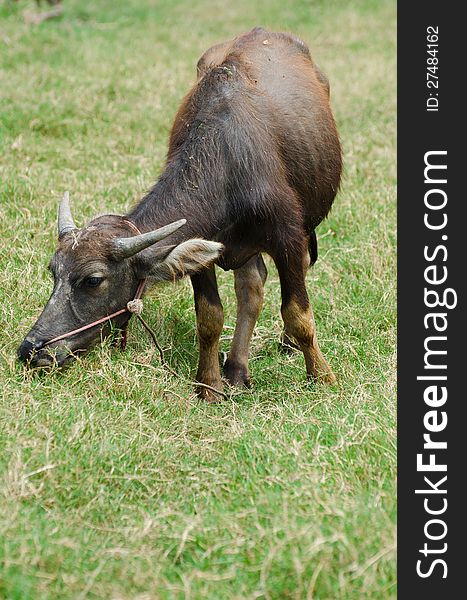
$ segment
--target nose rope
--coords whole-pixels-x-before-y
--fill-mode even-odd
[[[143,302],[141,298],[147,280],[141,279],[139,283],[134,299],[128,302],[126,307],[109,315],[80,328],[71,331],[56,337],[44,343],[41,347],[42,348],[54,342],[70,337],[75,334],[84,331],[127,312],[129,313],[129,319],[134,314],[138,319],[151,337],[160,355],[161,364],[175,377],[184,382],[199,388],[207,389],[228,400],[228,396],[222,391],[207,384],[186,379],[169,366],[164,356],[164,352],[159,343],[154,332],[141,315],[143,308]],[[124,351],[126,339],[124,333],[122,348]]]
[[[111,314],[101,318],[89,324],[62,334],[51,339],[42,344],[41,348],[42,348],[55,342],[65,339],[99,325],[128,312],[131,318],[132,314],[141,315],[143,308],[143,302],[141,298],[143,293],[146,282],[146,279],[141,279],[133,300],[129,301],[126,307],[119,310]]]

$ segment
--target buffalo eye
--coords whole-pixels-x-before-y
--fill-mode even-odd
[[[102,277],[96,276],[92,276],[85,279],[85,285],[88,287],[94,288],[100,285],[102,282],[104,278]]]

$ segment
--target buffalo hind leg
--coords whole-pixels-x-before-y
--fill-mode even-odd
[[[287,328],[287,324],[284,320],[284,330],[282,333],[280,341],[280,347],[281,351],[287,354],[290,354],[297,350],[300,351],[301,349],[297,342],[294,341],[294,337],[291,332],[289,332]],[[306,276],[306,274],[311,264],[315,264],[314,263],[316,259],[312,261],[310,251],[304,251],[302,262],[303,266],[304,279]],[[316,239],[314,232],[314,239]]]
[[[264,286],[267,276],[267,270],[261,255],[259,254],[254,256],[241,267],[234,271],[235,283],[235,291],[237,299],[237,319],[232,344],[223,369],[225,377],[233,385],[250,387],[250,376],[248,366],[248,357],[249,347],[254,328],[263,304]]]
[[[222,392],[223,388],[221,377],[218,352],[220,335],[222,331],[224,318],[222,304],[219,296],[215,271],[213,266],[191,276],[194,293],[199,349],[199,360],[196,380],[201,383],[206,384]],[[199,386],[198,391],[199,396],[210,402],[216,402],[220,400],[220,396],[209,389]]]
[[[309,260],[305,246],[301,252],[299,243],[293,248],[274,258],[278,269],[281,285],[282,301],[281,312],[287,338],[294,340],[304,355],[307,377],[329,383],[335,383],[336,379],[320,350],[318,343],[313,313],[306,290],[305,279],[306,268]]]

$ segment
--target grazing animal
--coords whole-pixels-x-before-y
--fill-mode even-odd
[[[217,287],[214,264],[234,272],[237,301],[237,322],[230,351],[222,371],[232,385],[249,385],[250,379],[247,361],[252,332],[261,309],[267,270],[260,253],[270,254],[279,272],[285,338],[294,342],[304,354],[307,376],[333,382],[335,377],[319,349],[313,315],[305,285],[306,269],[317,259],[316,226],[327,216],[339,187],[342,165],[340,144],[330,105],[328,81],[314,62],[305,43],[291,35],[258,29],[209,49],[197,63],[197,81],[182,102],[172,127],[165,170],[148,194],[125,216],[109,215],[97,217],[81,230],[74,225],[66,195],[59,210],[59,246],[49,266],[55,282],[51,298],[18,350],[19,357],[33,366],[65,363],[110,332],[109,322],[78,332],[65,339],[52,340],[125,306],[134,297],[140,281],[146,277],[153,282],[173,280],[189,274],[194,292],[199,348],[198,382],[223,390],[217,345],[223,326],[223,310]],[[111,320],[115,327],[124,328],[130,314],[124,313]],[[211,391],[205,387],[198,391],[204,398],[213,399]]]

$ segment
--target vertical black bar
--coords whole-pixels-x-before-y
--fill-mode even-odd
[[[399,1],[398,6],[398,369],[398,597],[402,599],[460,598],[466,596],[464,578],[466,571],[463,539],[467,531],[463,508],[465,504],[467,425],[465,417],[466,391],[463,341],[466,333],[465,304],[467,245],[466,213],[467,197],[461,181],[465,171],[466,101],[462,98],[466,71],[463,44],[466,37],[459,6],[453,3],[429,0],[419,3]],[[427,163],[437,166],[426,171]],[[447,400],[443,403],[443,393],[447,393]],[[422,456],[417,468],[417,455]]]

